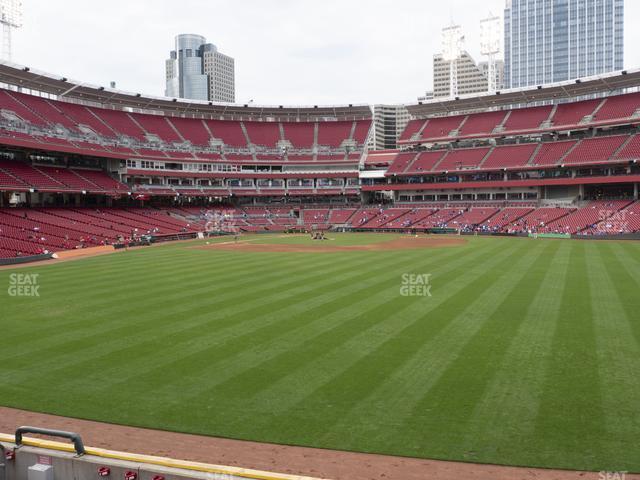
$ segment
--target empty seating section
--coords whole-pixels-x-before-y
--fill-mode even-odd
[[[37,189],[48,190],[67,190],[66,186],[32,166],[22,162],[5,160],[0,160],[0,169],[11,176],[19,178],[23,182]]]
[[[358,145],[362,145],[366,143],[371,124],[371,121],[357,121],[356,126],[354,131],[353,140],[355,140]]]
[[[351,134],[351,130],[353,126],[353,122],[347,121],[337,121],[335,122],[323,122],[318,124],[318,145],[334,147],[340,147],[343,141],[349,139]]]
[[[250,140],[252,144],[271,148],[275,148],[281,139],[279,127],[279,124],[274,122],[243,122]]]
[[[57,124],[74,131],[76,127],[76,123],[64,115],[56,108],[44,98],[38,97],[31,95],[22,94],[11,92],[10,95],[29,109],[51,124]]]
[[[414,135],[418,134],[426,122],[426,120],[422,119],[415,120],[410,120],[399,138],[399,142],[411,140]]]
[[[248,207],[243,210],[231,207],[109,208],[102,209],[65,207],[0,209],[0,257],[38,254],[44,252],[95,246],[114,243],[121,237],[128,239],[134,236],[151,233],[157,235],[204,231],[214,217],[219,228],[230,231],[242,230],[248,232],[280,231],[301,226],[298,216],[307,228],[329,228],[334,225],[349,225],[357,229],[375,229],[390,230],[447,228],[465,231],[519,233],[555,233],[586,234],[627,233],[640,231],[640,203],[627,200],[593,201],[581,208],[535,207],[528,205],[478,205],[468,204],[452,205],[439,204],[415,206],[345,208],[341,207],[308,208],[292,207]]]
[[[425,152],[420,153],[418,157],[408,168],[405,173],[410,174],[415,174],[417,175],[433,170],[435,166],[436,166],[447,153],[446,149],[445,151],[441,151]]]
[[[594,226],[604,219],[610,217],[611,213],[621,210],[631,203],[628,201],[595,201],[590,203],[586,207],[579,209],[567,215],[547,224],[543,227],[539,228],[537,232],[552,233],[556,233],[575,234],[585,229],[585,228]]]
[[[225,145],[232,147],[247,148],[247,143],[242,128],[239,122],[227,121],[217,121],[205,120],[206,123],[213,137],[223,141]]]
[[[173,128],[165,116],[157,115],[136,114],[132,113],[127,114],[148,133],[158,136],[163,141],[170,144],[175,143],[180,143],[183,141]]]
[[[75,139],[72,143],[72,144],[77,147],[84,150],[92,150],[103,151],[103,152],[107,151],[106,148],[98,144],[76,140]]]
[[[167,152],[157,150],[148,148],[138,148],[135,150],[139,153],[138,154],[143,156],[148,157],[159,159],[164,159],[168,158],[168,156]]]
[[[328,224],[328,220],[330,209],[305,209],[303,215],[304,224],[307,225],[321,224],[324,225]]]
[[[483,163],[481,167],[483,169],[497,169],[517,167],[521,167],[527,165],[537,147],[537,144],[525,144],[521,145],[516,145],[504,146],[495,148],[489,156]]]
[[[294,148],[303,149],[311,149],[314,144],[315,123],[302,123],[284,122],[282,123],[285,139],[290,141]]]
[[[328,220],[330,224],[343,224],[347,223],[357,210],[358,209],[332,209],[329,216]]]
[[[403,215],[392,220],[385,224],[385,228],[394,229],[401,229],[408,228],[412,226],[418,222],[425,219],[435,213],[438,209],[420,208],[414,208],[408,210],[406,214]]]
[[[361,225],[361,228],[369,229],[386,228],[388,223],[393,221],[399,219],[409,212],[411,210],[404,208],[388,208],[378,215],[369,221]]]
[[[0,110],[7,110],[12,112],[26,122],[39,126],[43,126],[47,125],[47,122],[32,111],[19,102],[12,96],[12,92],[0,90]]]
[[[552,120],[553,126],[560,126],[577,125],[587,116],[591,116],[602,100],[597,99],[580,102],[559,104],[554,115]]]
[[[576,210],[571,208],[550,207],[536,209],[521,218],[510,224],[505,226],[502,230],[508,233],[529,232],[531,233],[544,232],[547,225],[556,221],[570,214]]]
[[[78,170],[52,166],[33,166],[20,161],[0,160],[0,185],[14,187],[20,190],[32,188],[50,191],[60,191],[104,193],[117,192],[124,193],[129,191],[127,186],[115,180],[103,171],[93,170]]]
[[[208,146],[210,141],[211,137],[202,120],[197,119],[175,118],[169,118],[168,120],[176,129],[185,140],[189,141],[196,146]]]
[[[451,151],[444,158],[435,168],[436,171],[453,171],[469,169],[476,169],[480,164],[490,150],[489,148],[476,148],[472,149],[460,149]]]
[[[627,207],[612,214],[608,212],[603,213],[609,218],[604,219],[593,227],[586,229],[585,233],[593,235],[612,234],[631,233],[640,231],[640,202],[635,202]]]
[[[359,228],[363,225],[371,220],[381,213],[382,209],[378,208],[363,208],[359,210],[350,218],[348,223],[354,228]]]
[[[23,191],[27,190],[29,186],[24,182],[20,179],[2,170],[1,163],[0,164],[0,186],[12,188]]]
[[[595,121],[601,121],[617,119],[629,118],[633,116],[636,111],[640,109],[640,93],[633,93],[631,94],[612,96],[607,98],[604,104],[595,115]]]
[[[95,108],[91,108],[91,111],[110,127],[113,130],[119,134],[136,139],[143,142],[146,142],[145,132],[123,111]]]
[[[623,148],[616,154],[615,158],[621,160],[635,160],[640,159],[640,135],[635,135],[624,148]]]
[[[557,165],[563,157],[565,155],[577,144],[577,141],[564,141],[560,142],[554,142],[544,143],[538,151],[531,163],[537,166],[548,166]]]
[[[438,228],[446,227],[448,223],[463,213],[464,209],[463,207],[457,207],[453,208],[444,208],[437,211],[416,222],[412,227],[421,229]]]
[[[491,134],[497,126],[502,123],[507,113],[506,111],[495,111],[491,112],[488,112],[469,115],[458,133],[459,136],[465,136],[483,134]]]
[[[113,130],[109,127],[88,109],[84,106],[65,102],[56,102],[55,106],[78,125],[82,125],[89,128],[94,132],[105,137],[113,137],[115,134]]]
[[[195,158],[210,159],[209,155],[219,152],[199,152],[200,149],[217,148],[219,142],[226,151],[237,149],[248,150],[251,145],[276,150],[280,140],[290,142],[289,159],[295,161],[299,158],[295,155],[309,156],[309,152],[317,146],[342,149],[348,140],[356,143],[358,151],[366,142],[371,125],[371,120],[309,121],[303,122],[273,121],[238,121],[172,117],[161,115],[137,113],[83,105],[17,93],[0,89],[0,109],[5,111],[5,119],[17,118],[40,128],[51,128],[58,125],[68,130],[75,137],[63,138],[65,134],[62,130],[51,136],[48,130],[41,135],[26,134],[18,131],[6,131],[1,134],[16,141],[33,142],[68,148],[78,148],[86,151],[100,151],[135,157],[190,159]],[[358,162],[360,152],[352,150],[349,154],[338,152],[316,154],[310,161]],[[186,141],[196,147],[194,152],[183,151],[181,145]],[[135,142],[130,146],[127,137]],[[272,161],[282,161],[281,157]]]
[[[85,179],[79,176],[72,170],[64,168],[52,167],[44,167],[40,166],[35,168],[50,177],[55,179],[76,192],[85,191],[95,192],[96,191],[102,191],[102,189]]]
[[[499,212],[499,208],[476,208],[474,207],[467,210],[446,225],[450,228],[455,228],[461,230],[470,230],[482,224],[491,218]]]
[[[504,131],[510,132],[515,131],[521,131],[536,130],[540,128],[543,122],[547,121],[553,108],[552,106],[543,106],[537,107],[516,109],[512,110],[507,120],[504,125]]]
[[[609,97],[605,99],[596,99],[552,105],[520,108],[505,110],[452,116],[410,120],[399,139],[400,142],[408,142],[423,129],[418,141],[440,140],[454,138],[493,136],[511,132],[532,132],[540,130],[552,130],[559,127],[568,128],[573,126],[606,123],[616,120],[622,120],[640,117],[640,92]],[[500,130],[496,130],[500,125],[504,126]]]
[[[482,230],[492,232],[499,232],[503,231],[504,227],[515,222],[519,219],[532,212],[534,208],[528,208],[506,207],[495,215],[485,220],[480,226]]]
[[[130,189],[125,185],[109,176],[109,175],[102,171],[92,170],[73,170],[75,174],[83,178],[84,178],[106,191],[122,192],[126,192]]]
[[[449,117],[438,117],[429,119],[422,133],[421,137],[423,140],[445,138],[449,136],[450,132],[457,130],[462,122],[467,117],[463,116],[451,116]]]
[[[401,153],[396,156],[392,164],[387,171],[387,175],[392,175],[401,173],[405,171],[408,166],[418,154],[415,152],[410,152],[406,153]]]
[[[586,139],[581,141],[579,145],[566,156],[562,163],[565,164],[583,164],[605,162],[612,158],[612,157],[628,138],[627,136],[614,136],[610,137],[603,137]]]

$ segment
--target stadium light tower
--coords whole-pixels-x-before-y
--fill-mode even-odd
[[[464,48],[464,37],[461,26],[457,25],[452,25],[442,30],[442,55],[444,61],[449,62],[450,70],[450,95],[452,98],[458,95],[458,61]]]
[[[496,72],[496,61],[501,52],[502,40],[502,22],[500,18],[490,14],[488,18],[481,20],[480,25],[480,47],[482,55],[488,57],[487,67],[488,83],[488,91],[493,92],[497,91]]]
[[[22,4],[22,0],[0,0],[0,24],[2,28],[2,58],[11,61],[12,49],[11,41],[12,35],[12,30],[18,28],[22,27],[22,16],[23,18]]]

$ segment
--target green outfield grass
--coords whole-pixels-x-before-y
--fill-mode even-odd
[[[129,425],[261,441],[439,459],[589,470],[640,470],[640,247],[639,243],[495,238],[470,238],[466,246],[424,250],[311,253],[248,253],[190,248],[203,242],[174,244],[53,265],[0,271],[0,405]],[[11,273],[38,273],[39,297],[10,297],[7,290]],[[403,273],[431,274],[431,297],[400,295]],[[392,236],[332,235],[328,244],[359,244],[396,238]],[[268,236],[254,242],[311,243],[307,237]]]

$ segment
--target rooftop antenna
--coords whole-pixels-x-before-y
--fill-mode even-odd
[[[0,25],[2,28],[2,47],[1,54],[3,60],[11,61],[12,57],[12,29],[22,28],[23,18],[22,0],[0,0]]]

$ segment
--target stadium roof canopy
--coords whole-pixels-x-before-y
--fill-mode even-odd
[[[540,86],[506,90],[494,93],[472,94],[453,98],[434,99],[406,106],[411,114],[415,117],[420,118],[431,116],[444,115],[452,113],[493,109],[516,105],[556,102],[601,94],[609,94],[633,88],[640,87],[640,69],[616,72],[611,74],[594,76],[581,79]]]
[[[372,115],[371,108],[367,105],[325,106],[261,106],[250,104],[246,105],[199,101],[161,97],[132,93],[71,80],[65,77],[51,74],[8,62],[0,61],[0,83],[9,86],[48,94],[58,99],[76,103],[83,103],[117,109],[129,109],[133,111],[162,113],[175,116],[211,118],[235,120],[266,120],[295,121],[337,120],[351,120],[370,119]]]

